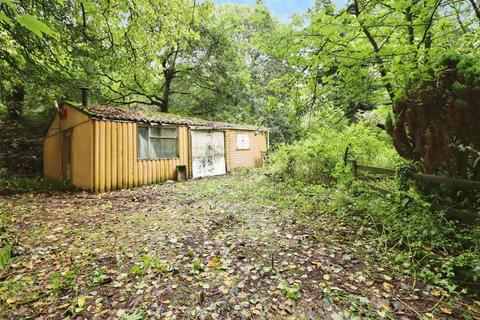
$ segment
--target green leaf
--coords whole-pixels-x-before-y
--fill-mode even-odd
[[[43,22],[39,20],[35,17],[29,14],[23,14],[19,16],[16,19],[19,24],[28,29],[32,32],[38,36],[42,36],[42,34],[46,34],[56,38],[57,34],[55,31],[54,31],[48,26]]]
[[[83,308],[85,306],[86,298],[85,296],[79,296],[77,299],[77,304],[79,308]]]
[[[300,296],[301,287],[297,284],[296,283],[292,286],[290,287],[287,281],[283,281],[279,284],[278,288],[282,290],[286,297],[292,299],[298,299]]]
[[[12,8],[15,9],[17,8],[17,5],[10,0],[2,0],[3,3]]]
[[[13,21],[7,16],[6,15],[3,11],[0,11],[0,21],[2,21],[10,25],[13,25]]]
[[[206,269],[205,268],[203,264],[199,262],[194,262],[192,266],[193,271],[198,272],[202,272]]]

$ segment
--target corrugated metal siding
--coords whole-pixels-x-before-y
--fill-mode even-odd
[[[226,137],[227,171],[238,168],[250,168],[262,166],[262,152],[267,151],[267,134],[264,132],[260,132],[237,130],[228,130],[225,135]],[[249,142],[250,148],[247,150],[237,150],[237,134],[247,134],[249,137]]]
[[[62,169],[63,156],[62,135],[67,129],[72,129],[72,182],[83,189],[91,190],[92,174],[91,170],[92,162],[92,150],[93,146],[91,140],[92,134],[91,130],[93,125],[88,116],[74,108],[66,106],[67,112],[67,118],[61,120],[57,112],[44,139],[44,161],[43,165],[45,178],[55,181],[60,181],[64,179]]]
[[[171,159],[147,160],[137,160],[137,124],[128,122],[98,121],[94,121],[95,128],[94,177],[94,190],[101,192],[161,182],[174,179],[176,178],[176,165],[187,165],[187,173],[189,169],[188,128],[184,126],[179,127],[179,158]]]
[[[43,169],[45,178],[54,181],[62,181],[62,157],[61,148],[60,135],[57,131],[57,133],[46,137],[44,140],[44,154]]]
[[[72,178],[72,183],[76,186],[84,190],[92,190],[93,172],[93,121],[91,120],[76,126],[72,130],[72,162],[71,166]]]

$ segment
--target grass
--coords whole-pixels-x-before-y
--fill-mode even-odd
[[[236,319],[297,317],[360,316],[380,319],[391,314],[417,316],[410,308],[393,308],[401,297],[416,312],[434,314],[436,318],[452,318],[441,311],[440,307],[465,306],[475,307],[472,301],[456,295],[445,296],[437,306],[439,298],[431,294],[433,289],[392,268],[392,262],[380,259],[366,239],[359,237],[351,242],[355,231],[340,223],[319,204],[328,191],[319,187],[303,193],[282,188],[265,177],[261,171],[248,171],[217,178],[196,180],[183,183],[157,185],[96,195],[77,193],[22,194],[0,197],[0,204],[9,208],[12,226],[16,229],[17,245],[23,248],[23,253],[9,261],[9,269],[0,285],[0,317],[15,318],[49,316],[60,318],[67,316],[132,318],[139,317],[162,318],[230,317]],[[472,319],[458,311],[453,311],[453,317]],[[396,289],[394,293],[385,289],[384,281]],[[391,305],[387,311],[379,301]]]

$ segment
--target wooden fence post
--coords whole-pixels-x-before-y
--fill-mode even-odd
[[[355,160],[350,160],[352,169],[352,173],[355,179],[357,178],[357,161]]]

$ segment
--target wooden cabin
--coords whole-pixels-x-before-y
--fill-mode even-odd
[[[257,167],[262,165],[263,154],[268,150],[268,130],[248,125],[241,125],[183,117],[167,113],[151,112],[120,108],[104,105],[83,104],[79,106],[67,103],[59,107],[44,138],[44,176],[48,179],[56,181],[69,180],[80,189],[97,192],[101,192],[162,182],[168,180],[195,178],[224,174],[232,169]]]

